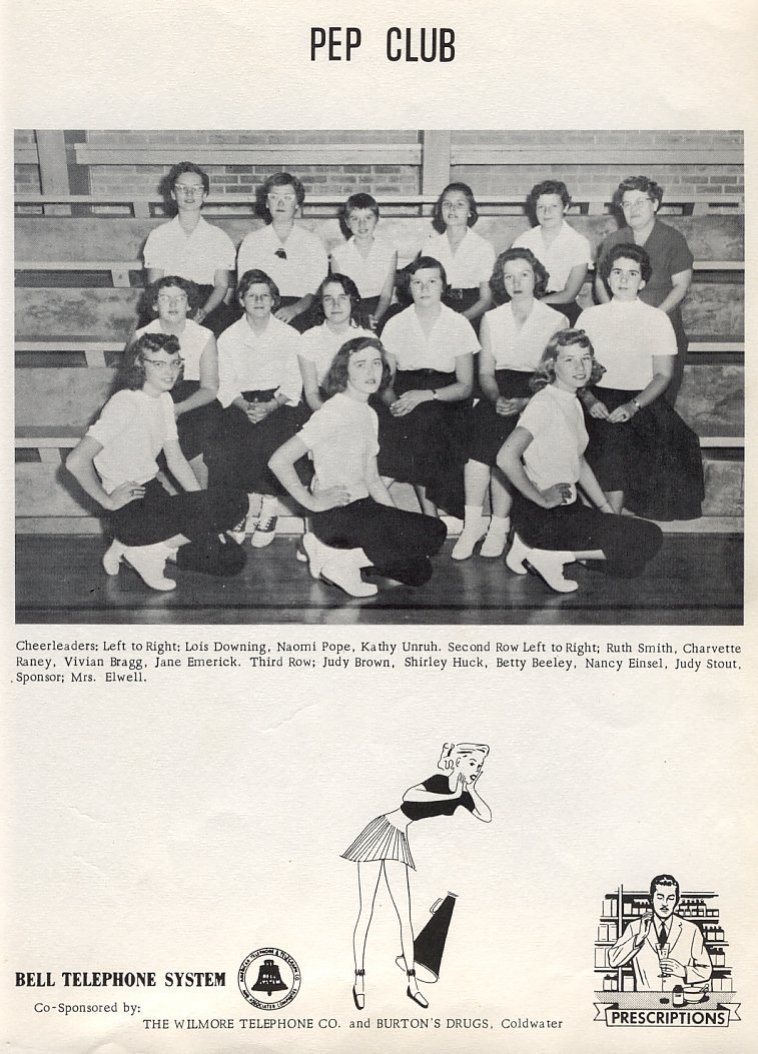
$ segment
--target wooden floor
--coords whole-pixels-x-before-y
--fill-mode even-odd
[[[286,623],[347,625],[354,624],[453,624],[566,625],[603,624],[736,625],[743,621],[743,539],[741,535],[666,534],[663,548],[640,580],[618,580],[576,565],[571,571],[581,588],[570,596],[552,593],[538,577],[512,575],[501,560],[472,559],[460,564],[449,559],[450,540],[435,561],[435,574],[429,583],[418,589],[386,583],[377,597],[355,601],[326,583],[311,580],[306,565],[295,560],[297,537],[280,537],[267,550],[248,550],[248,565],[238,578],[218,579],[188,572],[168,571],[178,579],[178,588],[170,594],[152,592],[128,567],[111,579],[101,570],[102,539],[90,536],[18,535],[16,546],[16,607],[18,623],[183,624],[243,624]]]

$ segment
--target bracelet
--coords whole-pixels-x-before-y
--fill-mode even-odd
[[[432,399],[437,401],[438,397],[437,390],[433,388],[432,393]]]
[[[643,408],[636,397],[634,397],[631,401],[636,408],[637,411],[639,411]]]

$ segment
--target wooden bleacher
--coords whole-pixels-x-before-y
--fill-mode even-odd
[[[16,513],[19,532],[87,532],[99,529],[96,511],[63,469],[62,458],[74,446],[107,397],[121,352],[133,328],[142,287],[141,248],[151,228],[165,221],[158,198],[19,195],[16,200],[15,239],[16,261]],[[705,518],[724,529],[741,530],[743,507],[744,387],[744,225],[737,198],[722,196],[716,201],[683,199],[667,202],[660,216],[684,234],[696,258],[694,282],[682,311],[690,342],[688,362],[677,408],[700,437],[706,476]],[[416,255],[426,239],[434,196],[378,197],[382,209],[381,232],[398,245],[401,267]],[[480,218],[476,229],[501,252],[529,225],[521,201],[489,196],[480,198]],[[604,199],[583,199],[568,220],[595,247],[617,224]],[[226,230],[235,243],[262,221],[254,218],[250,203],[232,204],[228,198],[208,201],[205,216]],[[342,240],[336,216],[341,199],[310,197],[302,222],[321,237],[328,251]],[[580,294],[580,303],[591,304],[589,280]]]

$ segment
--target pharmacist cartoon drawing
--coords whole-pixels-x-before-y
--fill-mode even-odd
[[[605,896],[595,946],[595,974],[598,981],[596,995],[597,1020],[604,1020],[608,1026],[727,1026],[731,1020],[739,1020],[733,990],[731,966],[727,964],[728,943],[720,919],[717,894],[710,892],[681,893],[679,883],[672,874],[662,873],[651,879],[648,893],[621,887]]]
[[[632,962],[636,991],[671,991],[675,985],[694,985],[709,981],[712,971],[712,964],[699,927],[676,913],[680,898],[679,884],[672,875],[662,874],[652,879],[650,886],[650,901],[652,909],[630,922],[608,953],[608,964],[612,969]]]
[[[365,1008],[365,958],[367,939],[380,881],[384,878],[399,921],[401,954],[396,961],[406,972],[406,996],[422,1008],[428,1007],[428,1002],[418,989],[418,980],[436,980],[444,941],[456,896],[449,893],[437,914],[415,941],[412,921],[409,870],[415,867],[408,840],[408,828],[414,821],[441,816],[450,816],[461,806],[481,822],[489,823],[492,817],[491,810],[478,792],[478,782],[490,748],[486,744],[445,742],[437,766],[441,772],[408,789],[399,808],[372,820],[341,856],[358,865],[359,910],[353,936],[355,979],[352,991],[354,1004],[357,1009]],[[435,961],[425,963],[418,951],[422,935],[428,938],[422,943],[429,953],[424,957]]]

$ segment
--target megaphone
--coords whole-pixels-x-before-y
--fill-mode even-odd
[[[441,963],[450,923],[458,895],[449,891],[444,898],[438,898],[430,909],[431,917],[414,940],[414,967],[419,981],[434,983],[439,979]],[[400,954],[395,961],[399,968],[406,971],[405,958]]]

